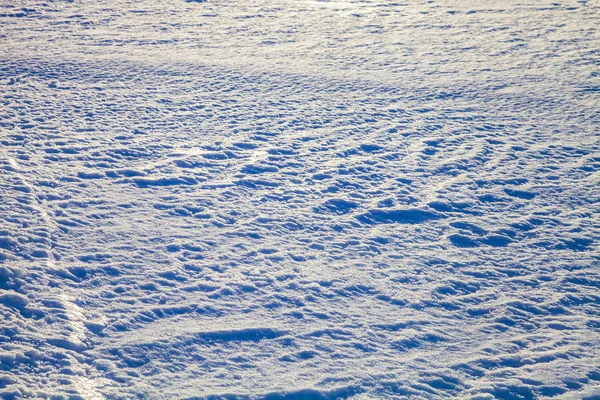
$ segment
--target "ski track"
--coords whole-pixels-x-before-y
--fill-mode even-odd
[[[73,349],[78,351],[86,347],[85,343],[86,339],[86,330],[84,325],[85,317],[81,308],[75,304],[75,299],[64,292],[59,292],[57,299],[61,307],[65,311],[69,334],[66,339],[53,337],[47,339],[53,345],[67,349]],[[13,157],[6,157],[8,163],[15,174],[18,181],[25,187],[29,189],[29,192],[33,198],[33,203],[28,205],[41,216],[45,226],[49,232],[54,232],[58,227],[41,203],[36,193],[36,187],[29,182],[22,172],[18,162]],[[93,380],[86,377],[87,371],[77,358],[71,356],[74,386],[77,392],[82,398],[96,400],[104,398],[96,388]],[[51,250],[49,250],[44,261],[42,256],[40,260],[46,264],[47,271],[55,272],[59,271],[60,266],[58,266]],[[54,336],[54,332],[50,330],[44,332],[44,336]],[[3,397],[11,397],[10,392],[6,392]]]
[[[25,2],[0,6],[0,142],[0,398],[91,399],[444,399],[596,399],[600,394],[600,246],[600,151],[597,55],[600,6],[595,1],[537,2],[418,2],[266,0]]]

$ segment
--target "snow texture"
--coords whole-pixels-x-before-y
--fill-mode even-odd
[[[235,0],[46,0],[19,0],[0,3],[0,398],[85,399],[478,399],[600,399],[600,38],[599,1],[541,1]]]

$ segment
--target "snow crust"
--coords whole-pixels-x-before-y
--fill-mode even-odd
[[[0,3],[0,398],[142,399],[535,399],[539,398],[594,399],[600,398],[600,233],[599,48],[600,4],[596,1],[339,1],[271,0],[21,1]]]

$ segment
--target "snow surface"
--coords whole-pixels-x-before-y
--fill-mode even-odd
[[[477,399],[600,398],[600,140],[599,1],[442,1],[174,0],[52,1],[17,0],[0,4],[0,398],[102,399],[243,398],[279,399],[470,398]]]

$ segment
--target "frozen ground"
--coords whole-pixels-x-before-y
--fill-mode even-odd
[[[442,2],[255,0],[31,1],[21,0],[0,3],[0,398],[166,399],[177,398],[350,399],[472,399],[600,398],[600,134],[600,6],[598,1]]]

